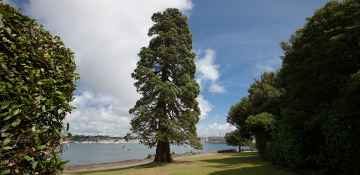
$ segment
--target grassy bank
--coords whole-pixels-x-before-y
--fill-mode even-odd
[[[141,174],[145,175],[160,174],[194,174],[229,175],[237,174],[252,175],[274,174],[279,175],[290,175],[295,173],[287,172],[273,167],[270,163],[265,161],[261,160],[257,153],[229,153],[227,154],[205,155],[203,156],[193,157],[176,160],[175,163],[149,163],[149,164],[131,167],[115,169],[105,170],[100,171],[82,172],[64,173],[65,175],[76,174],[106,175],[129,174]]]

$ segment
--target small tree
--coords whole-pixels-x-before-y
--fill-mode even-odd
[[[172,162],[173,160],[170,151],[170,144],[180,145],[184,144],[188,144],[197,149],[202,148],[199,137],[197,137],[196,128],[196,124],[199,120],[200,111],[196,99],[200,91],[198,83],[194,79],[196,70],[195,61],[195,53],[191,52],[192,46],[192,39],[186,17],[182,16],[181,12],[177,9],[168,9],[162,13],[156,13],[151,17],[154,24],[149,30],[148,35],[153,37],[150,42],[148,47],[143,47],[139,54],[141,60],[137,63],[137,67],[131,75],[136,80],[135,85],[138,92],[143,96],[137,102],[134,108],[130,109],[129,113],[135,115],[131,122],[133,132],[141,138],[141,142],[150,147],[157,146],[155,160],[157,162]]]
[[[255,115],[250,115],[245,122],[247,128],[255,135],[256,141],[256,148],[258,149],[259,153],[263,158],[268,159],[265,155],[267,146],[267,142],[269,142],[271,138],[270,135],[272,129],[274,128],[275,116],[269,113],[265,112],[264,112],[253,116]]]
[[[239,130],[234,130],[234,131],[227,133],[226,132],[225,138],[227,145],[235,146],[239,146],[239,151],[241,151],[241,146],[251,146],[249,145],[253,142],[251,140],[246,138],[245,136],[244,138]]]
[[[23,15],[17,10],[10,6],[0,3],[0,91],[0,174],[53,174],[57,173],[63,169],[65,162],[58,158],[62,151],[62,144],[64,137],[64,129],[62,121],[68,112],[75,108],[68,104],[73,100],[73,92],[76,88],[74,82],[78,79],[78,75],[74,73],[76,66],[74,60],[73,52],[66,48],[60,38],[51,36],[48,31],[43,30],[42,26],[38,26],[35,20]],[[65,132],[68,132],[68,124]]]

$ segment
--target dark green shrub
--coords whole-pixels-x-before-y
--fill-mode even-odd
[[[21,14],[19,11],[8,5],[0,3],[0,114],[0,174],[53,174],[57,173],[63,169],[65,162],[58,158],[62,151],[62,144],[65,134],[68,130],[69,124],[65,130],[62,122],[68,112],[75,108],[68,104],[73,100],[73,92],[76,88],[74,82],[79,79],[78,74],[74,73],[76,66],[74,60],[74,53],[63,44],[59,37],[52,37],[48,31],[43,30],[42,26],[38,26],[35,20]],[[71,137],[71,133],[67,134]]]

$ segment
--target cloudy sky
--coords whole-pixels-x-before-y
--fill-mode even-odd
[[[304,0],[300,1],[288,0],[153,0],[24,0],[13,1],[8,0],[7,3],[11,3],[17,8],[21,8],[23,13],[37,20],[53,35],[58,35],[71,50],[75,52],[77,69],[82,81],[77,83],[78,88],[75,93],[76,98],[71,105],[78,107],[66,119],[70,124],[72,134],[123,136],[130,131],[130,123],[132,116],[127,112],[140,97],[133,85],[134,81],[130,75],[136,67],[136,62],[140,59],[137,55],[141,47],[147,46],[150,39],[147,35],[147,31],[152,25],[151,17],[153,13],[163,11],[167,8],[178,8],[187,16],[193,38],[194,51],[197,55],[196,61],[197,71],[196,79],[201,86],[201,93],[197,100],[200,104],[201,114],[201,119],[197,126],[199,136],[218,136],[235,129],[225,122],[229,108],[243,97],[248,95],[247,89],[254,79],[265,71],[274,71],[282,65],[279,56],[283,54],[279,45],[280,41],[287,40],[294,31],[305,24],[305,18],[312,16],[315,10],[323,6],[327,2],[323,0]]]

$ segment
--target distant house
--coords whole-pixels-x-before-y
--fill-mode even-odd
[[[224,137],[208,137],[207,142],[208,143],[226,143],[226,141]]]

